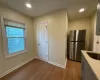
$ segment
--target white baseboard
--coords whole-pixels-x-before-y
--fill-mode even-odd
[[[12,68],[5,72],[1,74],[0,73],[0,78],[1,78],[10,73],[24,65],[29,62],[36,58],[36,59],[40,59],[38,57],[34,57],[30,59],[25,61],[22,63],[21,63],[18,65]],[[65,65],[63,65],[50,61],[48,61],[48,63],[62,68],[66,68],[66,65],[67,61],[66,59]]]
[[[47,62],[58,67],[65,68],[65,65],[63,65],[50,61]]]
[[[36,56],[33,58],[38,59],[40,59]]]
[[[62,65],[55,62],[49,61],[44,61],[47,62],[50,64],[54,65],[58,67],[63,68],[65,69],[66,67],[66,62],[65,65]],[[37,59],[41,60],[42,59],[37,58],[39,57],[34,57]],[[42,60],[42,61],[43,61],[44,60]]]
[[[1,78],[15,70],[19,68],[29,62],[33,60],[34,58],[34,57],[30,59],[25,61],[14,67],[5,72],[1,74],[0,73],[0,78]]]
[[[67,64],[67,59],[66,57],[65,65],[62,65],[55,62],[49,61],[47,62],[49,63],[56,66],[60,67],[65,69]]]

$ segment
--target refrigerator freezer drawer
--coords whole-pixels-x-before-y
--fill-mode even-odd
[[[85,46],[85,42],[70,42],[70,44],[69,48],[70,46],[69,51],[69,59],[77,61],[81,61],[81,50],[84,50]]]

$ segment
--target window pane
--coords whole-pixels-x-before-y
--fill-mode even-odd
[[[25,46],[24,48],[25,44],[24,38],[8,38],[8,50],[9,54],[13,54],[12,53],[20,51],[25,50]]]
[[[7,37],[24,37],[24,29],[20,28],[18,28],[6,26],[6,33]]]

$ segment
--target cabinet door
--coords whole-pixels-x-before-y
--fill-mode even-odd
[[[97,44],[97,52],[100,52],[100,36],[98,36],[96,44]]]
[[[95,34],[94,38],[93,51],[96,52],[100,52],[100,36],[96,36]]]
[[[87,62],[86,60],[85,70],[86,68],[85,75],[85,80],[98,80],[95,75],[90,66]]]
[[[100,35],[100,10],[99,5],[100,7],[99,3],[100,5],[100,1],[98,4],[97,11],[97,16],[96,20],[97,18],[96,23],[96,35]],[[99,1],[100,0],[98,0],[98,1]]]
[[[82,80],[98,80],[95,75],[90,66],[82,54]]]
[[[82,64],[81,71],[82,69],[82,80],[84,80],[85,75],[84,64],[84,57],[83,54],[81,59],[83,60],[81,60]]]

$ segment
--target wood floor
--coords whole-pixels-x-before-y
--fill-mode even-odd
[[[67,64],[66,69],[63,69],[47,63],[36,59],[32,61],[22,67],[7,75],[1,79],[0,80],[81,80],[81,64],[78,62],[76,62],[68,60]]]
[[[76,62],[74,61],[68,60],[65,72],[65,79],[63,80],[81,80],[81,63],[80,62]]]

